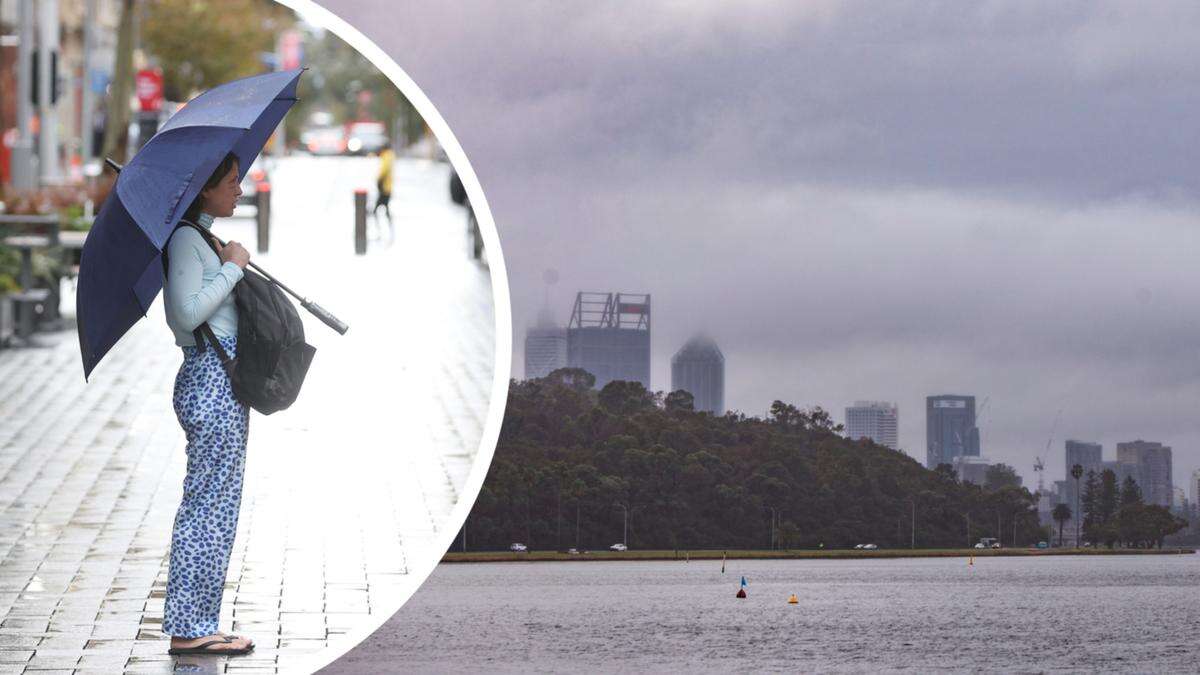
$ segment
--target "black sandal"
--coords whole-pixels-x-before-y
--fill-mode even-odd
[[[191,647],[177,647],[169,648],[168,655],[195,655],[199,654],[218,655],[243,655],[248,653],[253,650],[253,644],[243,648],[232,648],[210,649],[210,647],[220,644],[228,644],[233,641],[226,637],[212,639]]]

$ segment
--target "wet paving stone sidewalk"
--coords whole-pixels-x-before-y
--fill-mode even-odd
[[[290,409],[268,417],[252,413],[241,516],[226,584],[219,630],[245,635],[257,643],[254,653],[239,657],[170,657],[161,628],[171,527],[180,498],[186,461],[184,437],[172,411],[171,390],[181,357],[161,314],[161,299],[108,356],[85,385],[74,330],[37,335],[37,346],[0,351],[0,673],[274,673],[306,670],[322,654],[340,653],[390,615],[418,583],[412,571],[441,556],[436,543],[457,527],[447,519],[473,467],[488,410],[494,363],[494,318],[488,269],[468,259],[460,210],[435,198],[423,201],[419,194],[444,194],[445,169],[437,165],[397,162],[397,182],[414,187],[407,201],[393,197],[397,241],[364,257],[324,252],[305,238],[326,222],[347,222],[346,206],[306,203],[301,180],[285,178],[327,169],[323,165],[287,160],[277,170],[273,223],[284,223],[273,236],[271,255],[255,259],[285,281],[301,277],[315,255],[326,272],[319,283],[306,282],[321,304],[352,324],[345,337],[305,319],[310,342],[319,348],[300,400]],[[370,173],[371,164],[329,164],[336,174]],[[224,225],[239,236],[246,226],[235,219]]]

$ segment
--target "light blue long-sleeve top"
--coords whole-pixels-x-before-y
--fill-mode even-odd
[[[244,276],[243,270],[234,262],[223,263],[198,231],[185,225],[174,232],[168,244],[168,268],[164,283],[164,304],[167,323],[175,335],[176,344],[180,346],[195,346],[193,331],[206,320],[217,337],[228,337],[237,335],[237,314],[232,289]],[[210,214],[202,213],[196,222],[207,230],[214,219]]]

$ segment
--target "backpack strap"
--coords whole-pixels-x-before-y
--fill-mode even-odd
[[[208,323],[204,321],[193,332],[197,353],[203,353],[205,346],[205,336],[216,351],[226,371],[231,373],[233,362],[220,344]],[[169,264],[168,251],[170,239],[181,227],[188,226],[198,231],[202,237],[219,257],[219,250],[212,236],[206,229],[191,221],[181,219],[172,232],[163,248],[161,256],[164,276],[166,276]]]
[[[206,338],[216,352],[224,369],[231,378],[235,364],[234,360],[230,358],[228,354],[221,345],[218,339],[207,322],[201,324],[193,332],[197,347],[197,352],[202,353],[204,349],[204,338]]]

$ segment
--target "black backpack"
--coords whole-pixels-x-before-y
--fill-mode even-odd
[[[203,352],[205,337],[216,351],[229,377],[234,395],[242,403],[265,415],[288,408],[296,399],[316,350],[304,341],[304,327],[299,315],[292,303],[277,286],[250,269],[244,269],[244,277],[233,289],[238,318],[237,341],[237,356],[231,359],[220,344],[207,321],[193,331],[198,351]],[[215,252],[220,252],[211,235],[204,228],[189,221],[181,221],[177,227],[189,226],[199,231]],[[165,245],[163,255],[164,275],[168,264]]]

